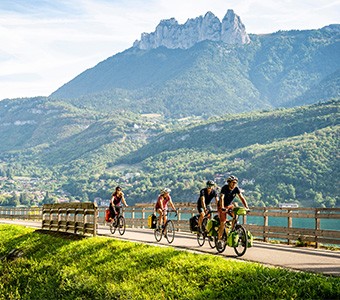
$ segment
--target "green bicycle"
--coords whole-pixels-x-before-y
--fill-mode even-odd
[[[233,212],[234,212],[234,216],[231,223],[232,225],[228,222],[226,222],[225,229],[222,238],[219,242],[217,236],[215,238],[216,248],[219,253],[221,253],[225,250],[227,246],[233,247],[235,252],[239,257],[245,255],[248,245],[248,237],[246,229],[242,225],[238,223],[239,215],[247,215],[248,210],[243,207],[234,207]]]

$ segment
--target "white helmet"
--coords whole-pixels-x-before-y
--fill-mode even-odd
[[[170,193],[171,191],[171,189],[167,188],[165,188],[161,190],[161,194]]]

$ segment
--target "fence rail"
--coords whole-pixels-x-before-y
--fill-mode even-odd
[[[250,212],[240,220],[247,227],[255,237],[266,242],[270,240],[284,240],[290,244],[299,241],[306,243],[313,243],[317,248],[322,244],[327,244],[340,245],[340,208],[289,208],[267,207],[252,207]],[[105,225],[105,213],[106,207],[97,207],[92,203],[65,203],[59,204],[44,205],[42,208],[35,207],[31,208],[0,208],[0,218],[38,220],[42,220],[42,228],[53,230],[57,230],[84,234],[89,233],[95,235],[96,233],[97,224]],[[152,204],[138,204],[123,209],[123,215],[125,216],[127,226],[133,228],[147,228],[147,217],[154,212]],[[178,216],[174,219],[177,231],[189,232],[189,218],[197,214],[196,204],[190,203],[175,203],[178,210]],[[313,221],[313,228],[298,228],[293,226],[294,222],[303,219],[308,219]],[[330,220],[336,229],[321,229],[320,225],[322,220]],[[269,226],[270,222],[276,218],[285,219],[286,226]],[[252,222],[253,217],[257,218],[256,223]]]

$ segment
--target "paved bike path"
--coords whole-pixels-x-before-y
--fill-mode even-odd
[[[267,265],[287,268],[295,270],[318,273],[340,277],[340,251],[333,251],[321,249],[305,248],[300,248],[288,245],[264,243],[265,242],[254,241],[254,246],[248,249],[244,256],[237,257],[233,248],[229,247],[222,253],[218,254],[216,249],[211,249],[207,240],[202,247],[199,247],[195,235],[190,233],[176,232],[175,238],[173,243],[169,245],[164,236],[160,242],[156,242],[153,234],[153,230],[136,228],[127,228],[125,233],[122,237],[117,231],[112,235],[109,230],[109,227],[100,225],[98,231],[98,235],[112,237],[130,241],[139,242],[162,246],[171,246],[180,249],[223,256],[229,259],[236,259],[240,261],[247,261],[256,262]],[[39,222],[0,219],[0,223],[20,224],[40,229],[41,223]]]

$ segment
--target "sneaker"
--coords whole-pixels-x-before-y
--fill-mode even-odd
[[[223,241],[221,240],[217,240],[216,247],[218,248],[222,248],[223,246]]]

